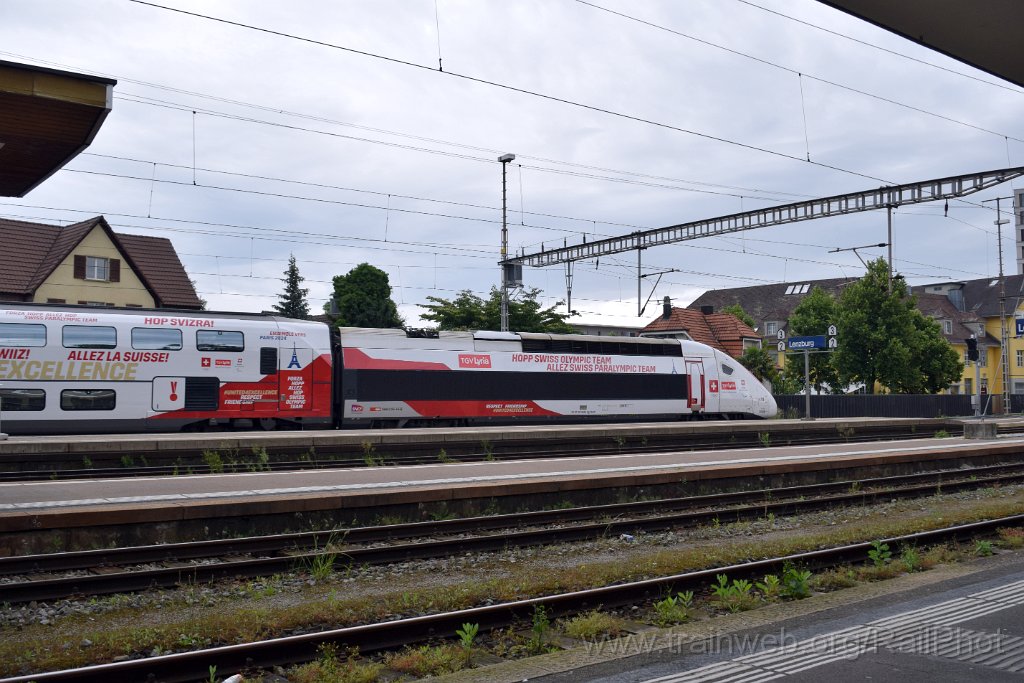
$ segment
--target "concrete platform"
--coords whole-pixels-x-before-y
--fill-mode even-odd
[[[0,484],[0,554],[21,554],[42,547],[75,548],[134,542],[158,542],[336,527],[340,524],[370,524],[384,517],[414,520],[442,514],[467,515],[571,505],[599,504],[649,498],[690,495],[732,488],[756,488],[954,468],[963,463],[985,464],[1018,460],[1024,452],[1024,437],[1005,437],[987,442],[950,438],[864,444],[762,448],[446,464],[78,481],[51,481]]]
[[[111,452],[203,451],[207,449],[254,448],[304,450],[313,447],[319,450],[335,448],[359,449],[367,442],[377,447],[415,443],[458,444],[478,445],[484,441],[494,444],[527,440],[555,442],[578,439],[584,436],[595,439],[633,438],[674,436],[679,437],[717,435],[724,436],[769,434],[774,441],[784,440],[785,434],[826,433],[832,435],[844,432],[852,436],[867,430],[915,428],[921,430],[962,429],[961,421],[948,418],[842,418],[844,419],[711,421],[677,422],[636,422],[620,424],[532,425],[444,428],[227,432],[152,434],[29,436],[12,436],[0,443],[0,456]],[[1016,423],[1024,426],[1024,420],[1017,418]]]

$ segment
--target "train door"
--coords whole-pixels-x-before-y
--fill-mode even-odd
[[[689,360],[685,360],[688,385],[688,407],[695,412],[704,411],[706,404],[705,381],[705,374],[702,360]]]
[[[154,377],[152,383],[152,410],[158,412],[167,412],[183,409],[185,404],[185,377]]]

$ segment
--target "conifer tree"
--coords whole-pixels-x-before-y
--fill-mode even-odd
[[[285,284],[284,292],[278,295],[279,302],[273,306],[274,311],[282,316],[299,319],[309,319],[309,307],[306,297],[309,289],[299,287],[304,279],[299,273],[294,255],[290,255],[288,267],[285,273],[285,277],[281,279]]]

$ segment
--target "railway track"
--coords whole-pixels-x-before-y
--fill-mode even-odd
[[[764,432],[740,435],[688,435],[684,437],[632,438],[618,442],[609,437],[566,443],[541,442],[521,445],[513,449],[503,445],[473,448],[460,453],[453,445],[412,443],[403,445],[402,453],[380,452],[366,446],[361,453],[333,457],[329,454],[284,451],[272,457],[258,449],[248,452],[212,450],[176,456],[174,461],[161,464],[136,464],[169,459],[166,451],[128,453],[123,452],[79,454],[72,461],[68,455],[0,457],[0,482],[116,478],[266,471],[292,471],[370,466],[400,466],[451,462],[510,461],[531,459],[653,453],[687,450],[721,450],[748,447],[797,446],[933,438],[938,428],[891,431],[865,431],[859,434],[809,432],[773,433],[767,425]],[[1007,434],[1024,432],[1024,427],[1007,428],[1002,431]],[[951,434],[962,433],[962,426],[949,425]]]
[[[475,623],[484,632],[526,622],[539,606],[551,617],[564,617],[597,608],[607,609],[647,603],[664,595],[683,590],[699,590],[712,583],[718,574],[751,579],[769,573],[779,573],[789,564],[818,571],[865,560],[875,545],[864,542],[837,547],[621,584],[466,609],[207,649],[99,665],[63,671],[53,671],[5,679],[3,683],[105,683],[111,680],[152,680],[167,683],[203,680],[213,668],[221,675],[301,663],[315,659],[322,644],[332,644],[340,650],[356,648],[364,654],[416,644],[432,638],[453,637],[462,624]],[[954,541],[959,542],[995,533],[998,528],[1024,526],[1023,514],[880,540],[897,552],[906,547],[921,547]]]
[[[334,566],[383,564],[451,556],[458,553],[497,551],[512,548],[591,540],[611,536],[794,514],[864,503],[879,499],[911,498],[1020,482],[1024,481],[1024,463],[900,476],[567,509],[305,533],[0,558],[0,601],[12,604],[167,588],[228,578],[250,578],[310,568],[327,555]]]

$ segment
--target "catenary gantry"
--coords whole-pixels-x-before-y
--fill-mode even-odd
[[[701,238],[784,224],[912,204],[953,199],[969,195],[1024,175],[1024,167],[1009,168],[880,188],[759,209],[665,227],[634,232],[630,234],[551,249],[542,249],[535,253],[519,255],[501,262],[508,265],[543,267],[589,259]]]

